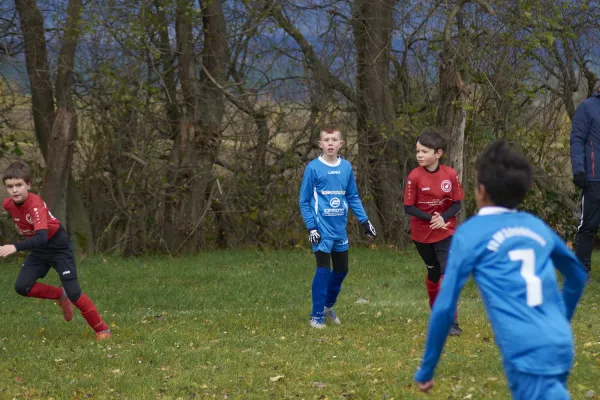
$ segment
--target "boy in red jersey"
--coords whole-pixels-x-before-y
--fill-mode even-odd
[[[83,317],[95,331],[97,340],[108,339],[112,334],[108,326],[102,319],[92,301],[82,292],[78,281],[74,255],[68,235],[58,219],[52,216],[45,203],[38,195],[29,192],[31,185],[29,166],[20,160],[10,164],[3,175],[3,181],[10,197],[4,199],[3,206],[11,215],[19,232],[28,238],[17,243],[0,246],[0,257],[5,257],[20,251],[31,250],[22,267],[15,283],[15,291],[23,296],[57,300],[67,322],[73,318],[73,303],[81,312]],[[63,288],[35,282],[47,275],[51,266],[59,275]]]
[[[464,197],[461,185],[455,170],[438,162],[444,153],[445,142],[440,132],[432,128],[426,128],[417,139],[416,150],[419,167],[412,170],[408,176],[404,196],[404,211],[411,216],[411,237],[417,249],[427,268],[426,289],[428,294],[430,307],[432,307],[439,292],[444,273],[452,236],[456,228],[456,214],[461,210],[461,201]],[[461,331],[456,318],[450,331],[450,335],[460,335]]]

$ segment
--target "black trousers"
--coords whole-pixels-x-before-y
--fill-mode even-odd
[[[588,273],[591,269],[591,259],[594,237],[598,231],[600,224],[600,182],[592,181],[588,181],[582,193],[581,208],[581,217],[576,237],[576,254],[584,266]]]
[[[438,282],[445,271],[448,254],[452,239],[452,235],[440,241],[433,243],[424,243],[413,241],[414,242],[418,252],[425,264],[427,268],[428,279],[432,282]]]
[[[77,301],[81,295],[81,291],[78,279],[74,254],[71,242],[65,229],[61,226],[55,235],[50,239],[46,245],[31,251],[27,257],[20,271],[15,283],[15,288],[16,292],[26,297],[28,292],[38,279],[43,279],[52,267],[57,272],[67,295],[72,302]]]

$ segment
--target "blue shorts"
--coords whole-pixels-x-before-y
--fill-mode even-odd
[[[512,370],[505,371],[509,387],[513,400],[570,400],[571,397],[567,389],[567,383],[568,373],[557,375],[534,375]]]
[[[349,248],[349,243],[347,238],[343,239],[333,240],[325,239],[321,239],[318,244],[312,244],[313,253],[319,251],[326,253],[347,251]]]

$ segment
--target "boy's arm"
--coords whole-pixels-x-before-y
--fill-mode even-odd
[[[447,210],[442,213],[441,216],[442,217],[444,221],[449,221],[448,220],[456,215],[460,212],[462,204],[460,200],[456,201],[454,201]]]
[[[587,139],[589,121],[585,107],[587,103],[583,102],[577,109],[573,118],[571,135],[570,136],[570,152],[573,176],[580,174],[585,174],[585,143]]]
[[[32,250],[37,247],[47,244],[48,240],[48,230],[46,229],[35,230],[35,235],[24,240],[19,242],[15,243],[14,244],[16,251]]]
[[[575,309],[584,289],[587,278],[587,274],[582,264],[572,251],[568,248],[560,237],[553,231],[552,232],[554,239],[554,246],[551,255],[552,260],[555,266],[565,278],[563,285],[563,298],[566,308],[566,316],[569,321],[572,319]]]
[[[416,206],[412,205],[404,205],[404,209],[405,213],[411,216],[422,219],[430,222],[433,216],[417,208]]]
[[[440,292],[437,297],[430,316],[424,355],[420,367],[415,374],[414,380],[421,383],[430,381],[433,377],[435,369],[438,363],[448,334],[453,321],[459,295],[471,272],[473,267],[471,263],[472,258],[467,256],[467,249],[461,242],[460,234],[456,234],[453,239],[449,252],[448,262]]]
[[[346,199],[350,207],[360,223],[362,224],[368,221],[368,217],[365,211],[359,195],[353,171],[354,170],[350,169],[350,174],[348,184],[346,190]]]
[[[432,221],[431,220],[434,216],[416,207],[417,201],[418,184],[417,177],[412,173],[410,173],[407,178],[404,193],[404,209],[405,213],[411,216],[428,221]]]
[[[303,178],[300,189],[299,196],[299,205],[300,209],[306,228],[310,231],[318,228],[311,209],[310,204],[314,191],[314,181],[313,170],[307,166],[304,172]]]

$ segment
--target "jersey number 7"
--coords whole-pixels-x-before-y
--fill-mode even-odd
[[[534,249],[527,249],[513,250],[507,253],[512,261],[521,261],[521,268],[520,273],[526,283],[527,299],[527,305],[530,307],[535,307],[542,304],[542,283],[540,278],[535,275],[535,254]]]

